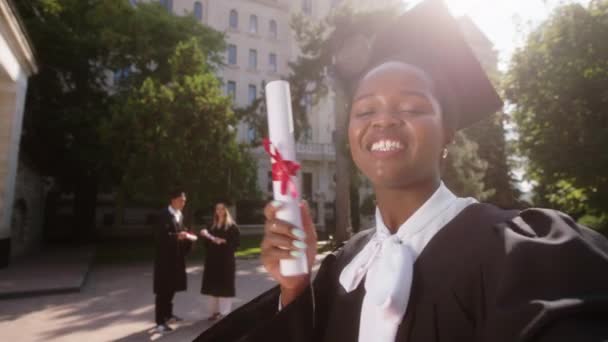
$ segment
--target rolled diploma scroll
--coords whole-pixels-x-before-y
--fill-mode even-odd
[[[196,235],[189,233],[187,233],[186,238],[191,241],[197,241],[198,239]]]
[[[265,89],[268,117],[269,139],[272,144],[281,154],[284,160],[296,161],[296,154],[294,138],[294,130],[289,82],[280,80],[268,82]],[[274,199],[283,203],[282,209],[278,211],[276,217],[293,225],[301,229],[303,228],[299,204],[300,198],[298,187],[299,179],[294,176],[291,180],[296,187],[297,195],[295,198],[289,188],[285,194],[281,194],[281,182],[273,179],[273,191]],[[305,253],[304,255],[298,258],[280,260],[280,271],[283,276],[294,276],[308,273],[307,259]],[[271,163],[276,162],[272,158]]]

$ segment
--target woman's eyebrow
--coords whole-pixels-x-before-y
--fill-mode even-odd
[[[416,90],[404,89],[399,92],[400,94],[404,96],[408,96],[419,97],[426,100],[429,100],[429,97],[427,93],[420,91]],[[366,93],[361,95],[360,95],[353,100],[353,103],[363,100],[370,97],[374,97],[378,95],[371,93]]]
[[[362,100],[366,98],[373,97],[374,97],[377,95],[370,93],[366,94],[363,94],[357,97],[353,100],[353,104],[354,103],[358,101]]]
[[[416,90],[404,90],[400,91],[401,96],[402,95],[407,96],[419,97],[422,98],[426,100],[429,100],[429,96],[428,93]]]

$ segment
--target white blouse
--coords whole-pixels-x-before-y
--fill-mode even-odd
[[[469,205],[478,202],[472,198],[460,198],[455,196],[442,182],[439,187],[429,199],[406,221],[401,225],[396,234],[391,234],[382,219],[379,209],[376,207],[376,231],[368,243],[341,272],[339,282],[347,292],[354,291],[365,277],[365,292],[359,326],[359,342],[393,342],[408,305],[412,282],[414,262],[427,244],[443,227]]]

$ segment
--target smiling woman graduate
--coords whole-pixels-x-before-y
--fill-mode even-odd
[[[448,145],[456,132],[499,110],[503,104],[443,3],[438,0],[428,0],[410,10],[378,34],[368,46],[369,54],[360,68],[344,67],[340,77],[350,87],[349,146],[355,164],[373,185],[377,200],[376,227],[359,233],[324,260],[312,285],[308,276],[282,277],[277,266],[280,259],[303,253],[302,242],[308,246],[305,251],[310,260],[314,259],[316,239],[307,206],[302,206],[304,229],[300,230],[274,218],[281,205],[269,204],[264,211],[267,219],[262,256],[263,264],[279,285],[245,305],[199,337],[198,341],[372,341],[376,342],[483,341],[604,341],[608,335],[608,241],[597,233],[578,225],[567,215],[547,209],[505,210],[467,198],[456,197],[441,181],[441,163]],[[349,46],[348,50],[363,54],[365,50]]]

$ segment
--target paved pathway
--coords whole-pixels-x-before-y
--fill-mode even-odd
[[[0,299],[11,298],[28,297],[61,293],[78,292],[85,283],[94,255],[95,248],[91,246],[72,247],[68,246],[55,246],[46,248],[34,255],[16,261],[10,264],[8,268],[0,269]]]
[[[152,264],[138,264],[114,266],[108,265],[94,266],[90,272],[87,282],[79,293],[64,294],[48,296],[0,300],[0,341],[113,341],[117,340],[130,341],[146,341],[155,340],[160,337],[148,332],[154,325],[154,298],[152,292]],[[202,265],[191,265],[188,269],[188,291],[176,294],[174,303],[175,313],[185,319],[184,326],[191,325],[209,315],[204,297],[199,293],[202,274]],[[238,260],[237,273],[237,291],[239,295],[235,300],[235,305],[239,305],[271,287],[273,283],[259,265],[259,260]]]
[[[80,292],[76,293],[0,300],[0,341],[58,341],[67,342],[121,341],[125,342],[161,340],[162,342],[181,341],[190,341],[210,325],[202,319],[209,316],[206,300],[199,292],[202,274],[202,264],[191,264],[188,270],[188,291],[177,293],[174,301],[175,313],[186,320],[177,327],[175,332],[161,336],[152,332],[154,324],[154,298],[152,292],[152,262],[121,265],[96,265],[91,268],[86,282]],[[273,286],[273,282],[260,265],[258,259],[237,260],[237,295],[235,306],[241,305]]]

